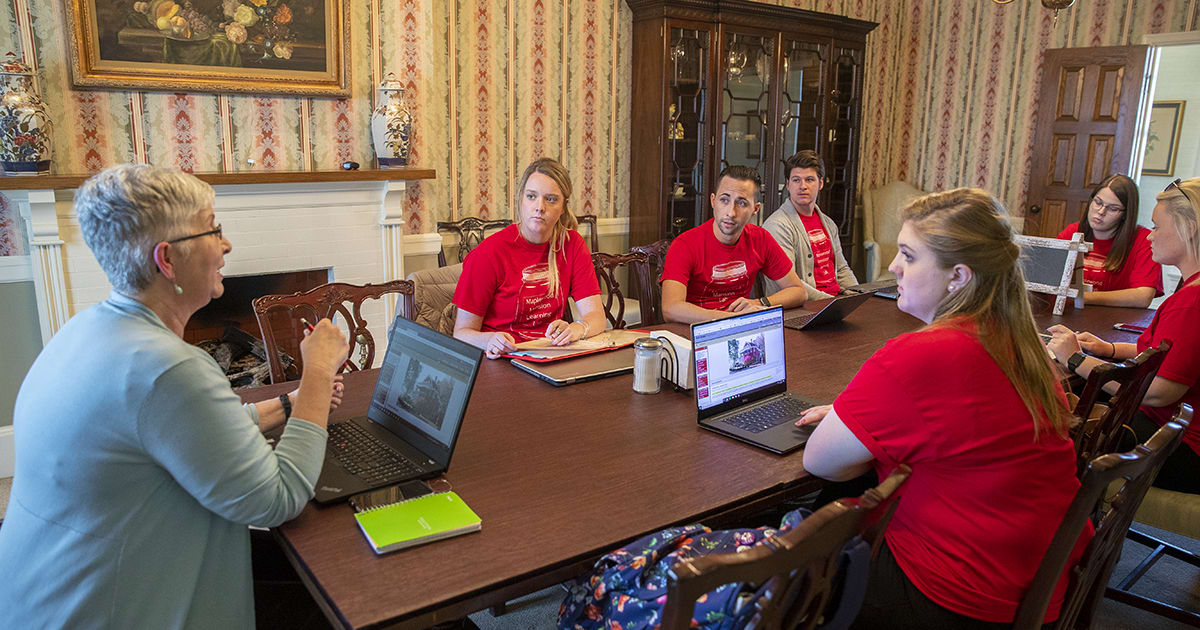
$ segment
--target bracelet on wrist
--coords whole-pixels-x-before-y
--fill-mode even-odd
[[[580,338],[587,337],[590,331],[590,326],[587,322],[583,320],[578,320],[580,321],[573,322],[581,325],[584,329],[583,333]]]
[[[1111,342],[1108,343],[1110,343],[1111,351],[1109,358],[1115,359],[1116,358],[1116,354],[1115,343]]]

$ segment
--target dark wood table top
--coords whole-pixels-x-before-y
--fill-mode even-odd
[[[483,531],[376,557],[359,530],[347,504],[323,508],[310,504],[299,517],[276,530],[282,545],[331,621],[346,627],[422,627],[458,617],[574,577],[590,567],[600,555],[639,536],[675,524],[699,521],[717,525],[817,488],[821,481],[804,474],[799,453],[781,457],[698,428],[693,393],[633,394],[630,374],[558,389],[498,360],[482,365],[447,478],[457,493],[482,517]],[[869,300],[844,321],[808,331],[786,331],[790,391],[829,402],[847,385],[863,362],[893,336],[918,329],[921,322],[897,310],[894,301],[878,298]],[[1038,315],[1039,324],[1065,323],[1113,341],[1130,341],[1136,336],[1110,329],[1115,321],[1148,324],[1152,311],[1091,307],[1059,317]],[[334,422],[365,413],[378,370],[348,374],[346,401],[333,415]],[[293,388],[292,383],[241,391],[245,401],[264,400]],[[668,324],[667,328],[687,335],[686,327]]]

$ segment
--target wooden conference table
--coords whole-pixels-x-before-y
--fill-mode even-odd
[[[630,374],[557,389],[498,360],[483,362],[448,473],[453,488],[483,519],[482,531],[377,557],[370,548],[345,504],[323,508],[310,503],[299,517],[274,531],[280,543],[332,624],[348,628],[420,628],[459,617],[572,578],[587,570],[604,553],[645,534],[675,524],[699,521],[724,527],[751,513],[820,488],[821,481],[803,472],[799,452],[783,458],[697,427],[693,392],[635,395]],[[873,297],[844,321],[809,331],[786,331],[789,390],[818,400],[833,401],[866,359],[892,337],[919,328],[919,321],[897,310],[895,302]],[[1152,310],[1090,307],[1060,316],[1037,316],[1042,327],[1060,322],[1114,341],[1133,341],[1137,336],[1111,329],[1113,322],[1149,324]],[[378,370],[348,374],[345,402],[332,416],[334,422],[365,413]],[[241,391],[245,401],[265,400],[294,388],[294,382]],[[687,336],[686,326],[667,325],[672,329]]]

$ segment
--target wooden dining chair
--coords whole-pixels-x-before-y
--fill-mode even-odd
[[[1151,553],[1145,558],[1114,586],[1107,588],[1105,596],[1114,600],[1193,627],[1200,627],[1200,612],[1184,609],[1146,595],[1132,592],[1134,585],[1161,559],[1168,557],[1187,564],[1194,568],[1200,568],[1200,556],[1188,550],[1149,534],[1135,526],[1131,526],[1126,538],[1151,549]],[[1148,525],[1194,539],[1200,539],[1200,495],[1180,492],[1150,487],[1134,518],[1139,525]],[[1191,417],[1192,409],[1187,403],[1181,405],[1180,415]],[[1179,584],[1181,590],[1188,588],[1187,584]]]
[[[1094,368],[1090,373],[1073,412],[1075,416],[1083,421],[1076,429],[1074,434],[1077,462],[1077,476],[1081,476],[1091,460],[1100,455],[1117,451],[1121,436],[1139,407],[1146,392],[1171,347],[1170,340],[1164,340],[1158,348],[1148,348],[1133,358],[1116,363],[1104,363]],[[1103,388],[1111,382],[1120,386],[1098,414],[1098,401],[1104,393]]]
[[[816,628],[825,621],[822,617],[830,601],[845,544],[860,535],[871,547],[873,556],[895,506],[896,492],[912,472],[903,464],[876,487],[868,490],[855,502],[842,499],[828,504],[803,520],[794,528],[745,551],[686,559],[675,564],[668,572],[667,602],[664,607],[661,630],[682,630],[690,627],[696,600],[721,585],[737,582],[765,585],[765,595],[756,601],[754,616],[748,625],[758,628]],[[861,581],[857,590],[848,586],[843,589],[839,609],[856,616],[865,593],[866,571],[846,579]],[[853,591],[858,601],[849,601]]]
[[[1132,520],[1154,478],[1166,459],[1180,444],[1183,434],[1191,420],[1192,409],[1183,404],[1180,410],[1171,421],[1158,430],[1149,440],[1127,453],[1111,453],[1092,459],[1085,470],[1080,487],[1065,514],[1036,573],[1031,586],[1020,603],[1013,626],[1014,630],[1030,630],[1042,627],[1046,610],[1058,582],[1066,569],[1069,582],[1059,617],[1054,626],[1057,630],[1089,628],[1100,600],[1103,596]],[[1082,531],[1097,513],[1102,514],[1095,524],[1095,533],[1078,563],[1067,571],[1068,563]],[[1115,492],[1110,486],[1123,481]]]
[[[586,225],[588,229],[588,244],[591,252],[595,253],[599,251],[599,244],[597,216],[593,214],[576,215],[577,221],[579,225],[577,229],[582,235],[583,229]]]
[[[457,234],[459,238],[456,263],[463,262],[467,254],[483,240],[486,232],[501,229],[512,224],[511,220],[505,219],[486,220],[475,217],[468,217],[455,221],[439,221],[436,225],[436,233],[450,232]],[[445,267],[448,263],[444,250],[439,247],[438,258],[438,267]]]
[[[639,302],[642,326],[664,323],[665,319],[662,312],[661,279],[665,264],[665,257],[670,244],[670,239],[662,239],[650,244],[631,247],[631,252],[646,254],[646,262],[635,262],[630,265],[632,289]]]
[[[616,329],[624,329],[629,326],[625,319],[626,309],[626,297],[622,291],[616,272],[622,267],[628,268],[633,263],[645,264],[646,260],[646,254],[638,252],[631,252],[623,254],[611,254],[600,252],[592,253],[592,258],[601,290],[605,315],[610,327]]]
[[[413,284],[406,280],[395,280],[385,283],[361,285],[342,283],[329,283],[309,290],[288,295],[274,294],[261,296],[251,302],[262,335],[268,359],[272,384],[288,380],[279,352],[289,353],[302,373],[302,358],[299,347],[304,337],[306,328],[301,318],[314,325],[322,318],[340,316],[348,329],[348,337],[351,347],[350,358],[339,372],[346,370],[355,371],[372,367],[375,354],[375,341],[361,312],[363,301],[397,293],[403,297],[398,302],[397,316],[414,320]]]

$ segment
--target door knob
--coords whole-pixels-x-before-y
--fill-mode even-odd
[[[1028,212],[1031,215],[1038,215],[1041,211],[1041,207],[1038,205],[1030,205]]]

